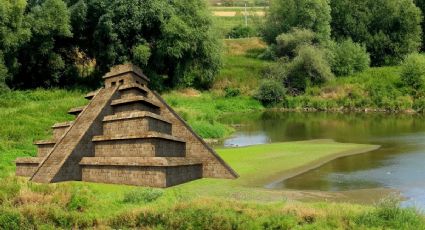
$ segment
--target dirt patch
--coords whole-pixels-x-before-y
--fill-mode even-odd
[[[215,16],[222,17],[230,17],[241,16],[245,16],[245,14],[248,16],[258,16],[262,17],[265,16],[265,12],[263,11],[248,11],[245,13],[244,11],[240,12],[236,11],[213,11],[213,15]]]

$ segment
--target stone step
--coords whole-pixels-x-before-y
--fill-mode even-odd
[[[43,159],[43,157],[20,157],[15,160],[16,166],[16,174],[17,176],[28,177],[32,176]]]
[[[131,185],[142,186],[157,187],[164,188],[193,180],[202,178],[202,163],[198,161],[185,158],[142,157],[84,157],[80,163],[82,170],[82,181]]]
[[[98,157],[182,157],[186,156],[186,144],[184,140],[169,135],[156,132],[147,132],[140,135],[125,135],[103,136],[96,136],[92,139],[95,145],[95,156]]]
[[[73,121],[69,121],[67,122],[63,122],[54,124],[51,128],[53,129],[53,137],[56,141],[57,140],[65,134],[65,133],[73,123]]]
[[[87,107],[85,106],[79,106],[81,107],[76,107],[69,110],[68,113],[69,114],[77,116]]]
[[[133,135],[140,135],[144,133],[152,131],[171,135],[172,131],[172,123],[158,115],[151,112],[145,111],[130,111],[130,112],[115,114],[117,115],[106,116],[103,120],[103,135],[108,136],[120,134]]]
[[[79,163],[83,157],[94,156],[94,147],[91,139],[93,135],[98,135],[102,133],[102,118],[113,113],[110,104],[117,94],[117,87],[111,87],[113,88],[101,89],[99,92],[89,103],[87,107],[76,119],[74,123],[63,137],[57,142],[53,148],[40,164],[32,176],[30,180],[34,182],[47,183],[51,183],[70,180],[81,180],[81,171]]]
[[[145,87],[139,84],[134,83],[130,83],[128,84],[122,85],[119,87],[119,91],[121,96],[121,98],[129,98],[137,96],[147,96],[149,90]]]
[[[148,111],[157,114],[161,113],[160,112],[160,105],[143,96],[133,96],[135,97],[123,98],[115,100],[112,101],[111,105],[113,108],[115,114],[127,112],[132,111]]]
[[[34,142],[35,145],[37,145],[37,156],[40,157],[44,157],[50,153],[50,152],[53,148],[56,143],[56,140],[42,140]]]
[[[85,99],[91,100],[99,91],[100,90],[98,90],[90,92],[85,95]]]

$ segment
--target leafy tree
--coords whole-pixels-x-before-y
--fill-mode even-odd
[[[30,88],[42,86],[47,87],[57,85],[66,68],[65,59],[67,52],[66,47],[61,44],[63,40],[72,36],[70,24],[70,18],[68,9],[65,3],[61,0],[46,0],[34,5],[25,16],[25,21],[29,26],[31,34],[30,38],[25,43],[21,44],[16,52],[16,63],[13,65],[9,64],[8,66],[12,76],[9,82],[13,87],[24,88]]]
[[[422,12],[422,16],[424,16],[425,14],[425,0],[414,0],[415,4],[421,11]],[[421,26],[422,30],[422,43],[421,48],[423,52],[425,49],[425,41],[424,37],[425,29],[425,20],[422,20]]]
[[[3,0],[0,5],[0,85],[4,85],[2,86],[5,87],[5,81],[9,75],[8,66],[12,71],[18,67],[18,63],[16,57],[16,53],[19,47],[24,43],[28,41],[31,35],[30,31],[29,26],[26,22],[25,17],[25,10],[27,6],[27,2],[24,0]]]
[[[306,45],[311,45],[313,44],[316,37],[315,33],[310,30],[306,29],[302,29],[294,28],[288,33],[284,33],[279,35],[276,39],[275,53],[279,56],[282,57],[282,56],[293,57],[296,55],[298,47]]]
[[[158,89],[163,78],[167,79],[163,83],[170,87],[182,85],[208,89],[219,69],[221,62],[219,41],[212,30],[212,23],[210,14],[204,1],[197,0],[181,1],[155,0],[120,0],[116,1],[98,0],[80,0],[76,2],[70,2],[72,15],[71,20],[74,30],[83,27],[84,31],[76,33],[83,52],[96,59],[98,72],[104,74],[111,66],[125,62],[132,62],[142,67],[149,76]]]
[[[331,65],[332,72],[338,76],[347,76],[364,70],[369,67],[370,63],[370,57],[366,50],[365,46],[355,43],[350,39],[348,39],[341,42],[332,42],[328,45],[329,51],[328,59]]]
[[[342,40],[350,37],[354,42],[365,44],[368,52],[370,53],[372,64],[376,66],[396,63],[401,60],[407,54],[417,51],[421,43],[421,12],[415,5],[412,0],[358,0],[354,1],[350,0],[331,0],[332,14],[332,22],[331,24],[333,37],[337,40]]]
[[[263,105],[268,106],[272,106],[282,102],[284,99],[285,95],[285,91],[281,83],[277,81],[271,80],[264,80],[261,84],[258,90],[258,91],[254,97],[262,103]]]
[[[416,96],[425,96],[425,57],[420,54],[415,53],[406,57],[402,65],[401,78],[404,84],[410,88],[412,93]]]
[[[317,39],[324,41],[329,40],[331,32],[330,26],[331,18],[331,9],[327,0],[272,0],[270,4],[269,11],[267,15],[265,24],[262,33],[264,38],[267,43],[271,44],[276,42],[276,37],[280,34],[290,32],[293,27],[309,29],[317,34]]]

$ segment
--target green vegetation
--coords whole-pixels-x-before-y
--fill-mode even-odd
[[[112,1],[106,0],[43,0],[39,1],[25,0],[14,1],[5,0],[0,9],[0,74],[1,86],[6,82],[9,87],[22,89],[42,87],[61,87],[79,85],[92,87],[101,85],[99,77],[106,72],[114,65],[129,62],[139,65],[151,79],[153,88],[158,89],[179,86],[189,86],[209,89],[220,67],[220,41],[213,30],[210,12],[205,2],[197,0],[168,2],[168,0],[131,1],[127,0]]]
[[[421,22],[422,22],[421,11],[412,0],[379,0],[375,1],[365,0],[356,1],[346,0],[340,0],[336,1],[330,1],[332,12],[332,36],[338,40],[350,38],[354,41],[365,45],[371,57],[372,65],[377,66],[397,64],[403,59],[405,55],[415,52],[420,48],[422,39]]]

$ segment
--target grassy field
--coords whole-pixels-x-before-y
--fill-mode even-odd
[[[416,210],[399,208],[395,200],[382,201],[375,206],[368,206],[345,203],[321,202],[300,202],[295,200],[307,197],[319,200],[328,200],[336,194],[271,190],[262,189],[263,185],[280,176],[299,170],[300,166],[313,164],[341,154],[355,154],[375,148],[376,146],[337,143],[325,140],[319,141],[279,143],[231,149],[219,149],[218,153],[241,175],[237,180],[213,179],[204,179],[163,190],[120,185],[113,185],[78,182],[70,182],[47,185],[32,184],[24,179],[9,176],[1,178],[0,197],[0,229],[41,228],[47,229],[60,228],[85,228],[89,227],[104,228],[118,228],[201,229],[314,229],[320,228],[361,229],[379,227],[384,227],[400,229],[421,228],[425,227],[423,218]]]

